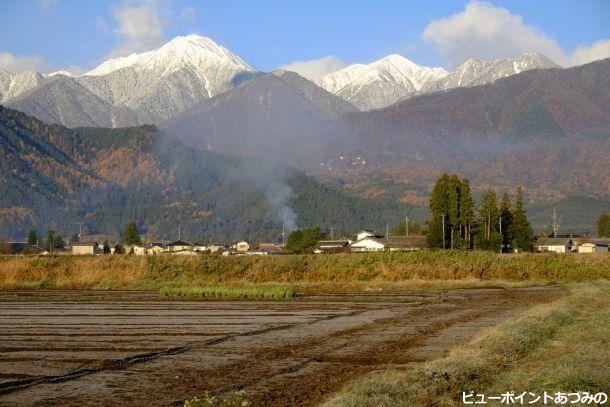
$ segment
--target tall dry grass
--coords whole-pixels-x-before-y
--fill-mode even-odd
[[[444,406],[461,405],[462,391],[473,391],[479,394],[496,395],[508,391],[537,391],[538,395],[545,391],[588,391],[592,393],[609,390],[607,368],[609,361],[607,336],[610,300],[610,284],[605,281],[572,287],[569,298],[537,306],[516,317],[483,331],[469,343],[453,348],[447,356],[403,371],[391,370],[350,384],[326,402],[324,406],[376,406]],[[558,351],[556,341],[567,352]]]
[[[15,288],[27,286],[33,282],[45,282],[44,286],[59,288],[158,288],[162,283],[189,284],[209,283],[213,284],[246,282],[251,283],[347,283],[468,280],[487,281],[501,280],[510,281],[546,281],[569,282],[610,278],[610,254],[571,254],[565,255],[543,254],[500,255],[487,252],[443,251],[424,251],[412,253],[373,253],[351,254],[222,257],[214,255],[205,255],[189,257],[159,256],[90,256],[20,257],[8,256],[0,257],[0,288]]]

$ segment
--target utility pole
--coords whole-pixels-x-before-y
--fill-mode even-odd
[[[282,239],[282,246],[286,245],[285,244],[285,223],[283,223],[282,228],[282,235],[281,233]]]
[[[443,250],[446,250],[445,235],[445,215],[443,212],[442,217],[442,226],[443,244]]]
[[[82,223],[80,223],[79,228],[79,243],[82,243],[83,239],[82,241]]]
[[[178,229],[178,240],[181,240],[181,226],[179,222]]]
[[[557,211],[555,207],[553,210],[553,237],[556,238],[559,226],[557,222]]]
[[[389,226],[390,225],[386,224],[386,241],[390,240],[389,239]]]
[[[409,236],[409,219],[407,215],[405,218],[405,235],[408,236]]]
[[[331,240],[334,240],[334,227],[331,226]]]

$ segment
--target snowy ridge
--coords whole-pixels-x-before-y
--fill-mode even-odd
[[[316,80],[316,83],[325,89],[343,98],[363,110],[378,108],[384,107],[395,102],[406,98],[414,94],[431,81],[436,81],[444,77],[449,73],[442,68],[433,68],[420,66],[397,54],[393,54],[367,65],[361,64],[354,64]]]
[[[436,82],[432,82],[423,87],[420,93],[430,93],[449,90],[458,87],[464,87],[481,85],[491,83],[498,79],[517,74],[531,69],[550,68],[559,68],[559,66],[544,56],[538,53],[527,53],[517,58],[510,58],[491,61],[487,61],[479,59],[471,59],[459,66],[450,74]]]

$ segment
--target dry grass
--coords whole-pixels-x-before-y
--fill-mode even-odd
[[[402,285],[414,288],[450,288],[465,286],[496,284],[500,281],[513,286],[522,282],[542,284],[546,282],[569,282],[610,278],[610,254],[598,255],[563,255],[541,254],[501,255],[485,252],[459,252],[424,251],[413,253],[371,253],[357,254],[224,257],[208,255],[190,257],[156,256],[110,256],[0,257],[0,288],[17,288],[40,284],[46,287],[69,289],[73,288],[156,289],[169,282],[176,285],[228,284],[243,283],[262,284],[270,282],[304,286],[351,286],[359,288]]]
[[[325,404],[329,406],[446,406],[460,405],[461,392],[467,389],[480,393],[494,394],[514,390],[556,390],[607,391],[610,383],[607,371],[610,355],[607,342],[610,299],[610,284],[606,281],[571,286],[570,297],[553,303],[534,307],[519,317],[511,319],[482,332],[468,344],[454,348],[448,356],[404,371],[391,371],[350,384]],[[558,346],[568,353],[557,350]]]

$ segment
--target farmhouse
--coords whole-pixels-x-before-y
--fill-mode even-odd
[[[427,239],[425,235],[412,235],[408,236],[389,236],[387,241],[386,248],[390,251],[415,251],[425,249],[427,244]]]
[[[166,251],[169,252],[175,252],[185,250],[192,250],[194,245],[192,243],[185,241],[181,240],[177,240],[166,245]]]
[[[343,240],[325,240],[319,241],[314,252],[314,253],[318,254],[323,253],[336,253],[349,251],[349,246],[350,242],[345,239]]]
[[[8,242],[8,253],[13,254],[48,254],[45,250],[36,245],[31,245],[26,242]]]
[[[534,251],[539,252],[546,252],[565,253],[571,251],[573,244],[572,239],[568,238],[540,238],[533,244]]]
[[[76,243],[72,244],[72,254],[77,255],[96,255],[103,251],[102,250],[97,242],[82,242],[80,243]]]
[[[351,244],[350,248],[352,252],[363,252],[378,251],[382,251],[386,250],[387,241],[381,239],[373,236],[365,236],[365,237]]]
[[[350,248],[352,252],[383,251],[414,251],[421,250],[426,248],[426,237],[422,235],[413,235],[411,236],[390,236],[386,239],[369,236],[351,244]]]
[[[354,240],[358,241],[363,240],[363,239],[369,237],[378,238],[382,238],[385,236],[377,234],[372,230],[364,229],[355,234],[356,239]]]
[[[250,245],[245,241],[234,241],[230,246],[230,248],[235,250],[239,253],[243,253],[247,252],[250,248]]]
[[[609,251],[608,247],[610,243],[610,239],[591,238],[586,241],[581,242],[577,247],[578,253],[604,253]]]

